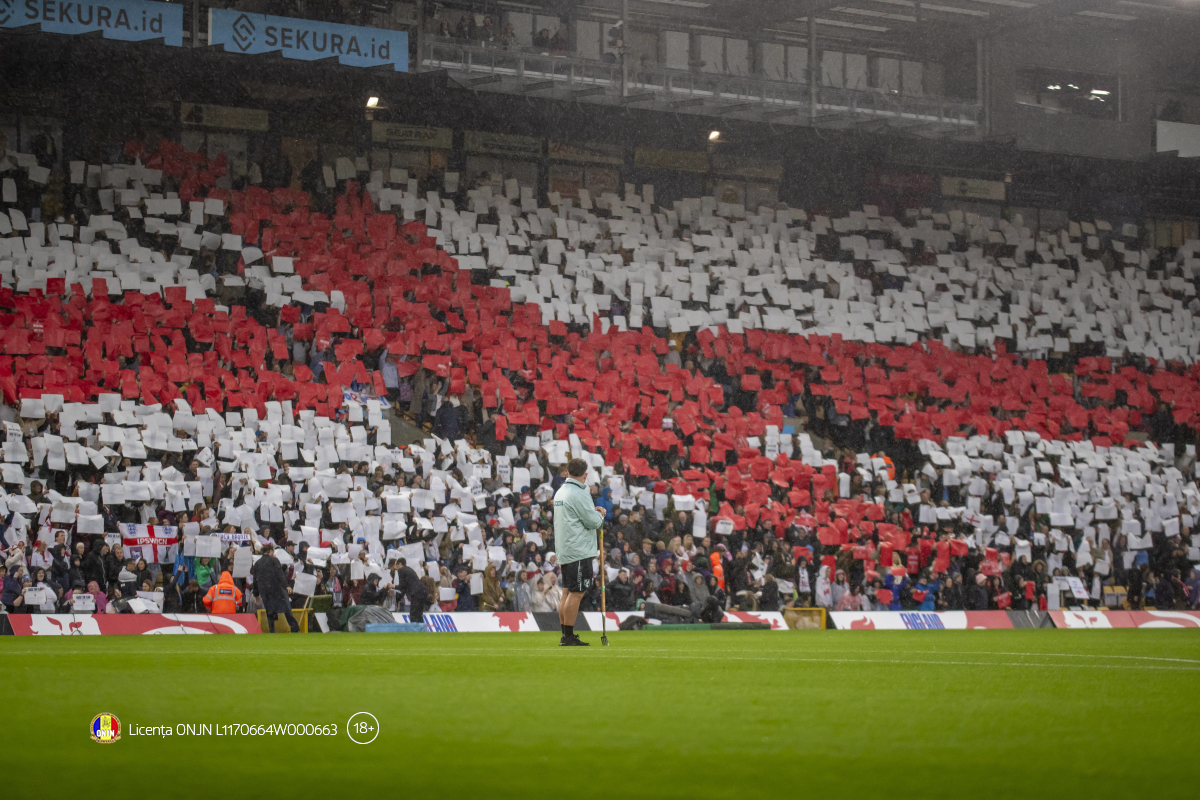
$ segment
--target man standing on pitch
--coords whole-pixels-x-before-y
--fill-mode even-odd
[[[417,623],[424,623],[423,614],[430,604],[430,598],[428,592],[417,575],[414,569],[408,566],[405,558],[399,558],[400,568],[396,573],[395,587],[397,602],[402,602],[402,597],[407,597],[410,605],[410,622]]]
[[[583,459],[571,459],[567,466],[568,478],[554,495],[554,529],[558,560],[561,566],[561,576],[565,594],[559,606],[560,623],[562,628],[561,646],[588,646],[573,631],[581,599],[591,585],[593,578],[593,559],[598,556],[597,530],[603,522],[604,514],[593,502],[585,481],[589,466]]]

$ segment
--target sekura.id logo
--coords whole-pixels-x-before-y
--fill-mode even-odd
[[[232,37],[235,45],[245,52],[254,44],[256,29],[254,23],[246,14],[242,14],[232,25]]]
[[[7,25],[10,19],[14,16],[16,0],[0,0],[0,25]]]

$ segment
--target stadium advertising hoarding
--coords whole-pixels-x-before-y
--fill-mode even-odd
[[[15,635],[50,636],[76,635],[181,634],[237,634],[260,633],[260,626],[255,614],[46,614],[18,615],[14,614],[7,617]]]
[[[542,154],[542,139],[528,136],[496,133],[469,130],[464,133],[464,148],[467,152],[494,155],[515,158],[539,158]]]
[[[776,181],[781,181],[783,170],[781,162],[748,156],[741,156],[714,154],[712,158],[712,170],[715,174],[722,175]]]
[[[701,151],[692,151],[674,150],[644,147],[636,147],[634,153],[635,166],[639,168],[672,170],[688,172],[705,173],[709,171],[709,162],[708,153]]]
[[[204,127],[265,132],[269,130],[269,114],[266,110],[199,103],[182,102],[180,106],[180,119],[184,124]]]
[[[615,166],[622,166],[625,160],[623,146],[617,143],[605,142],[562,142],[551,140],[548,146],[548,157],[553,160],[582,163],[605,164]]]
[[[390,147],[427,147],[437,149],[451,149],[453,132],[451,128],[419,126],[382,122],[372,122],[372,139],[374,143],[386,144]]]
[[[559,631],[557,627],[540,627],[535,614],[526,612],[450,612],[436,613],[426,612],[423,617],[433,632],[538,632],[542,630]],[[729,611],[721,621],[729,623],[764,623],[770,625],[772,631],[789,630],[781,612],[745,612]],[[603,625],[602,614],[598,612],[580,612],[579,617],[582,624],[577,623],[579,630],[601,631]],[[621,623],[630,616],[640,616],[642,612],[630,611],[607,612],[607,628],[615,631]],[[394,611],[393,616],[398,623],[411,623],[410,615]]]
[[[1049,612],[1057,628],[1085,629],[1134,628],[1200,628],[1200,611],[1140,610],[1062,610]]]
[[[251,55],[278,51],[286,58],[311,61],[337,57],[340,64],[357,67],[376,67],[389,64],[397,71],[408,72],[408,36],[406,32],[330,23],[253,13],[246,13],[233,9],[212,8],[209,12],[209,45],[222,45],[227,52]]]
[[[870,171],[867,175],[867,186],[869,190],[915,195],[933,194],[936,190],[935,175],[928,173],[885,172]]]
[[[1002,202],[1006,199],[1006,190],[1007,184],[1003,181],[987,180],[972,178],[949,176],[942,176],[941,181],[942,196]]]
[[[13,634],[26,635],[228,634],[260,633],[258,618],[252,614],[78,614],[7,615]],[[881,611],[869,612],[837,611],[828,614],[836,630],[930,630],[1009,629],[1017,627],[1052,627],[1033,624],[1015,615],[1040,612],[972,611]],[[1200,611],[1112,611],[1084,609],[1048,612],[1054,627],[1078,629],[1149,628],[1200,628]],[[554,624],[539,625],[538,615],[528,612],[427,612],[423,617],[432,632],[523,632],[558,631]],[[750,612],[728,611],[721,621],[727,623],[766,623],[773,632],[790,630],[781,612]],[[603,623],[601,612],[580,612],[578,630],[600,631]],[[640,611],[607,612],[607,627],[615,631],[623,621]],[[412,622],[408,613],[396,612],[392,615],[399,624]]]
[[[260,623],[254,614],[215,615],[211,614],[84,614],[63,614],[7,615],[14,635],[76,635],[261,633]],[[431,632],[524,632],[559,631],[556,625],[540,625],[536,614],[528,612],[426,612],[423,618]],[[743,612],[729,611],[721,621],[729,623],[766,623],[775,631],[789,630],[781,612]],[[602,627],[601,612],[580,612],[578,629],[599,631]],[[613,631],[627,618],[641,612],[607,612],[607,627]],[[411,623],[410,614],[394,611],[393,616],[397,623]]]
[[[946,611],[942,612],[920,611],[875,611],[869,612],[835,611],[829,614],[837,630],[932,630],[1013,628],[1013,624],[1005,611]]]
[[[769,624],[772,631],[790,630],[781,612],[751,612],[727,611],[720,622],[727,623],[756,623]],[[645,612],[637,611],[622,611],[620,612],[607,612],[607,625],[610,630],[615,629],[630,616],[641,616]],[[595,631],[601,631],[603,622],[601,612],[580,612],[580,616],[586,623],[588,629]],[[650,621],[650,625],[656,624]]]
[[[37,25],[44,32],[68,35],[79,35],[100,32],[104,38],[127,41],[140,41],[160,39],[167,45],[182,46],[183,8],[181,4],[172,4],[150,0],[101,0],[97,2],[55,2],[51,0],[0,0],[0,28],[23,28]]]
[[[495,612],[491,613],[473,612],[426,612],[422,617],[432,632],[539,632],[539,628],[533,614],[529,612]],[[411,623],[410,614],[394,611],[393,616],[397,623]]]
[[[1074,610],[1042,612],[1032,611],[950,611],[936,612],[914,611],[880,611],[868,612],[836,611],[829,613],[834,626],[837,630],[927,630],[1024,628],[1051,627],[1081,629],[1140,628],[1200,628],[1200,611],[1140,611],[1079,609]]]

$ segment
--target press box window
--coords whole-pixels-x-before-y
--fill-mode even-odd
[[[1104,119],[1119,119],[1120,113],[1119,98],[1119,78],[1114,75],[1083,73],[1041,68],[1017,70],[1015,96],[1017,104],[1036,107],[1050,113],[1064,113]]]

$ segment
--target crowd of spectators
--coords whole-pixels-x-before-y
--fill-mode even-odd
[[[557,27],[553,32],[548,28],[542,28],[533,34],[530,45],[521,46],[513,23],[508,22],[501,28],[490,14],[480,16],[470,13],[462,13],[455,22],[444,16],[436,22],[435,35],[442,38],[508,50],[521,49],[543,54],[566,55],[569,51],[569,45],[564,26]]]
[[[594,256],[615,269],[637,262],[640,246],[621,225],[586,223],[565,206],[532,212],[514,228],[514,199],[470,191],[458,209],[437,209],[441,233],[414,221],[426,207],[400,188],[394,209],[373,177],[341,181],[333,215],[313,212],[303,191],[217,188],[224,166],[163,142],[154,153],[134,142],[125,165],[96,165],[53,223],[41,214],[33,155],[7,154],[0,173],[18,185],[0,233],[0,390],[3,394],[3,605],[10,614],[94,607],[97,612],[201,611],[234,591],[267,607],[258,570],[277,571],[294,608],[329,594],[333,607],[376,604],[398,612],[422,596],[444,611],[554,611],[559,601],[551,500],[570,456],[588,459],[596,504],[608,510],[602,536],[610,609],[630,612],[654,603],[713,620],[724,609],[765,610],[813,606],[844,610],[1050,608],[1119,602],[1130,607],[1197,608],[1200,590],[1193,528],[1200,501],[1195,482],[1195,363],[1124,352],[1113,357],[1095,337],[1047,344],[1030,332],[971,345],[944,321],[900,346],[726,324],[675,330],[651,312],[653,326],[633,327],[632,292],[588,269]],[[1056,250],[973,243],[973,226],[937,229],[947,254],[894,230],[875,231],[904,256],[884,272],[816,225],[803,231],[812,257],[788,287],[810,293],[824,274],[830,296],[843,286],[877,299],[911,281],[931,281],[927,298],[972,282],[960,273],[930,276],[940,255],[969,252],[972,263],[987,265],[1001,315],[1027,303],[1019,269],[1043,264],[1082,277],[1099,269],[1152,295],[1168,293],[1167,310],[1191,315],[1196,249],[1146,252],[1115,266],[1113,244]],[[694,230],[672,210],[652,212],[660,238],[696,245],[719,224],[729,231],[701,262],[711,281],[702,293],[726,293],[727,263],[783,278],[783,264],[751,255],[772,242],[783,256],[806,217],[780,208],[794,236],[769,236],[766,215],[744,226],[745,210],[707,205]],[[464,239],[508,228],[541,263],[539,293],[501,258],[481,265]],[[392,436],[401,419],[426,429],[415,443],[398,447]],[[599,219],[630,221],[635,205],[610,200]],[[555,215],[573,218],[575,236],[553,237]],[[563,299],[608,315],[558,312]],[[1067,333],[1063,318],[1046,309],[1051,334]],[[595,589],[582,608],[600,607]]]

